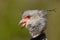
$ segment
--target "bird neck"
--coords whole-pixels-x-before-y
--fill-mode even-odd
[[[45,33],[41,33],[40,35],[36,37],[31,39],[32,40],[47,40],[46,35]]]

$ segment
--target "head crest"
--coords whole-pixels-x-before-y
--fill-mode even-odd
[[[53,11],[56,12],[56,8],[52,9],[48,9],[47,11],[49,12]]]

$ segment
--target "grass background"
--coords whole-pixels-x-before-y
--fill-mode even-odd
[[[56,8],[56,12],[51,12],[48,14],[52,14],[48,16],[48,23],[46,32],[48,39],[49,40],[60,40],[60,0],[0,0],[0,40],[29,40],[31,38],[30,34],[29,34],[27,29],[23,28],[25,29],[21,29],[19,25],[18,27],[18,23],[21,19],[21,18],[23,11],[30,9],[35,9],[39,10],[44,9],[42,10],[52,9]]]

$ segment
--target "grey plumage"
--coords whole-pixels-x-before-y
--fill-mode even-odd
[[[48,11],[44,10],[28,10],[24,12],[22,18],[22,19],[26,17],[27,16],[32,16],[32,18],[28,21],[27,25],[28,24],[27,30],[28,29],[30,33],[33,38],[36,37],[42,33],[40,32],[43,32],[45,30],[47,22]]]

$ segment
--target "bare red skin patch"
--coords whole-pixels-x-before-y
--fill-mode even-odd
[[[24,21],[26,22],[30,19],[27,17],[23,19],[25,20]]]
[[[30,20],[31,17],[28,17],[24,18],[25,23],[26,21],[25,27],[27,27],[27,23],[29,19]]]

